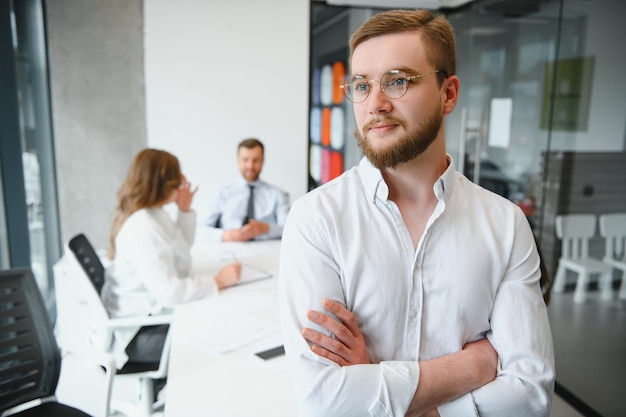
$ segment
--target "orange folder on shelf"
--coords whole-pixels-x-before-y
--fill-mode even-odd
[[[331,146],[330,130],[331,132],[331,108],[323,108],[322,111],[321,137],[321,144],[325,146]]]
[[[343,90],[341,86],[344,82],[346,74],[345,63],[338,61],[333,64],[332,70],[333,72],[333,103],[337,105],[343,103],[344,99],[344,95]]]

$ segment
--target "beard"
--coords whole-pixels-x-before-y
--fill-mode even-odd
[[[362,134],[358,129],[355,132],[355,136],[361,149],[370,162],[376,167],[381,170],[388,168],[394,168],[401,164],[412,160],[425,151],[436,138],[439,132],[443,119],[442,112],[437,110],[429,117],[428,117],[417,127],[416,131],[406,133],[394,143],[382,149],[375,149],[368,140],[366,134]],[[401,120],[390,117],[386,117],[382,121],[393,123],[401,127],[406,131],[405,123]],[[362,131],[367,132],[369,125],[366,125]]]

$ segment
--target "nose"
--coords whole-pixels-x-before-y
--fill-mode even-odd
[[[384,93],[380,84],[377,80],[376,82],[371,82],[371,86],[370,93],[366,101],[368,108],[368,112],[374,114],[384,112],[389,112],[392,106],[391,101]]]

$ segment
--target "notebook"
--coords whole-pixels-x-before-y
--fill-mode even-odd
[[[240,280],[236,285],[241,285],[254,282],[265,279],[270,278],[274,275],[266,271],[256,267],[248,265],[243,264],[241,270],[241,276]]]

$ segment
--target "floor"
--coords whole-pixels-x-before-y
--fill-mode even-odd
[[[622,417],[626,415],[626,301],[615,300],[606,302],[600,299],[598,291],[590,291],[584,304],[573,303],[573,289],[569,289],[564,294],[552,294],[548,310],[554,339],[557,374],[557,393],[578,408],[584,416]]]
[[[548,308],[554,339],[557,370],[557,388],[550,417],[622,417],[626,415],[626,301],[615,300],[610,302],[600,300],[597,291],[591,291],[585,304],[573,304],[572,289],[568,289],[564,294],[553,294]],[[92,410],[97,398],[96,393],[87,389],[89,385],[85,383],[85,369],[83,364],[65,361],[58,389],[59,399]],[[117,386],[116,395],[130,395],[133,391],[132,386]],[[81,381],[80,388],[76,383],[77,379]]]

